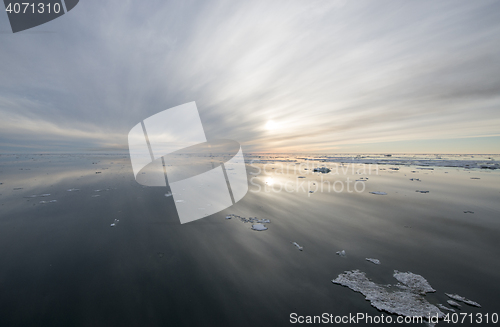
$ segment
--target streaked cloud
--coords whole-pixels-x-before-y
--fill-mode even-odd
[[[0,120],[1,150],[9,152],[21,147],[36,150],[109,148],[126,149],[128,130],[142,119],[167,108],[196,100],[209,139],[226,138],[240,140],[246,151],[355,152],[370,143],[374,152],[384,149],[383,144],[399,141],[412,141],[410,152],[426,152],[413,143],[418,140],[476,138],[500,134],[500,38],[499,1],[422,1],[416,2],[378,1],[150,1],[146,4],[138,1],[89,1],[82,2],[70,14],[35,29],[55,33],[2,33],[0,55]],[[265,126],[272,119],[280,128],[270,129]],[[9,30],[7,21],[0,21],[0,30]]]

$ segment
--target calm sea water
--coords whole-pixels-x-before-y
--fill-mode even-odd
[[[247,168],[251,182],[249,192],[240,202],[221,212],[191,223],[180,225],[172,197],[164,197],[168,189],[143,187],[135,181],[127,155],[1,155],[0,161],[0,326],[290,326],[290,314],[307,315],[363,313],[381,315],[363,296],[330,281],[346,270],[359,269],[378,284],[395,284],[393,270],[410,271],[425,277],[437,292],[425,296],[431,304],[446,303],[446,293],[455,293],[480,303],[482,309],[463,305],[461,312],[499,314],[500,228],[500,174],[499,170],[438,167],[428,170],[409,165],[382,165],[363,172],[361,163],[339,174],[321,174],[306,170],[310,162],[300,159],[296,162],[266,161],[248,163]],[[237,219],[224,219],[228,214],[269,219],[268,230],[259,232]],[[371,264],[364,258],[378,258],[381,265]],[[359,192],[354,191],[354,180],[369,178],[357,184]],[[346,258],[335,255],[338,250],[346,250]],[[292,245],[292,240],[304,247],[302,252]],[[373,195],[371,191],[383,191],[388,195]],[[347,177],[351,182],[351,193],[347,189]],[[116,219],[120,220],[114,228],[109,226]],[[42,193],[50,196],[31,198]]]

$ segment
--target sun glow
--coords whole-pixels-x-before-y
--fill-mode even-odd
[[[267,130],[272,131],[276,130],[279,126],[275,121],[271,120],[270,120],[266,123],[265,127]]]

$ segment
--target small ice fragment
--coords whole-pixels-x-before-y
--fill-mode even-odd
[[[455,312],[455,310],[451,308],[449,308],[441,304],[437,304],[437,306],[441,309],[453,312]],[[452,302],[454,302],[453,300]]]
[[[101,192],[101,190],[94,190],[94,192]]]
[[[345,257],[346,255],[346,254],[345,250],[340,250],[342,251],[337,251],[336,254],[340,256]]]
[[[73,188],[66,190],[69,192],[76,191],[80,191],[80,189]]]
[[[372,191],[374,192],[370,192],[368,193],[379,195],[387,195],[387,194],[386,192],[378,191]]]
[[[58,201],[56,200],[52,200],[48,201],[50,203],[54,203]]]
[[[297,247],[300,251],[303,251],[303,247],[299,245],[299,244],[295,242],[290,242]]]
[[[230,215],[226,216],[226,219],[231,219],[232,217],[233,216]]]
[[[259,223],[257,224],[252,225],[252,229],[258,231],[263,231],[269,229],[264,225]]]
[[[424,191],[416,190],[416,192],[423,193],[428,193],[431,191]]]
[[[171,192],[167,192],[165,195],[165,197],[169,197],[173,195],[172,194]]]
[[[426,293],[435,292],[437,291],[431,287],[427,280],[420,275],[409,272],[400,272],[395,269],[393,276],[395,278],[402,283],[411,289],[423,295]]]
[[[258,223],[270,223],[270,220],[268,219],[260,219],[262,220],[257,220]]]
[[[465,298],[456,294],[453,294],[445,293],[447,296],[455,300],[460,301],[467,304],[472,306],[481,307],[481,305],[480,304],[476,302]]]
[[[305,178],[305,176],[298,176],[298,178]]]
[[[451,306],[458,308],[462,306],[458,303],[452,300],[447,300],[447,303]]]
[[[380,264],[380,260],[371,258],[365,258],[366,260],[373,263],[378,265]]]
[[[114,223],[111,224],[110,227],[114,227],[118,224],[119,220],[118,219],[114,219]]]
[[[42,194],[40,195],[33,195],[23,197],[25,198],[30,198],[43,197],[47,197],[51,195],[52,194]]]
[[[474,214],[474,212],[472,211],[463,211],[463,213],[469,213]]]
[[[331,171],[329,168],[325,167],[320,167],[322,168],[315,168],[314,167],[313,172],[328,173]]]
[[[181,203],[185,201],[183,200],[177,200],[174,202],[179,203]]]
[[[314,193],[314,191],[309,191],[309,193]]]

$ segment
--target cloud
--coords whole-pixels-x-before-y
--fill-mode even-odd
[[[86,1],[61,18],[36,28],[55,33],[33,34],[27,33],[1,34],[0,67],[0,113],[4,119],[0,124],[1,150],[23,147],[42,138],[46,146],[64,149],[100,147],[126,149],[127,132],[139,121],[162,110],[187,102],[196,101],[209,139],[227,138],[239,140],[248,151],[320,151],[334,149],[349,150],[351,145],[400,140],[440,139],[499,134],[500,75],[499,44],[500,23],[495,17],[500,7],[497,1],[439,1],[402,2],[341,1],[151,1],[147,3],[123,1]],[[263,127],[271,118],[283,127],[270,132]]]

